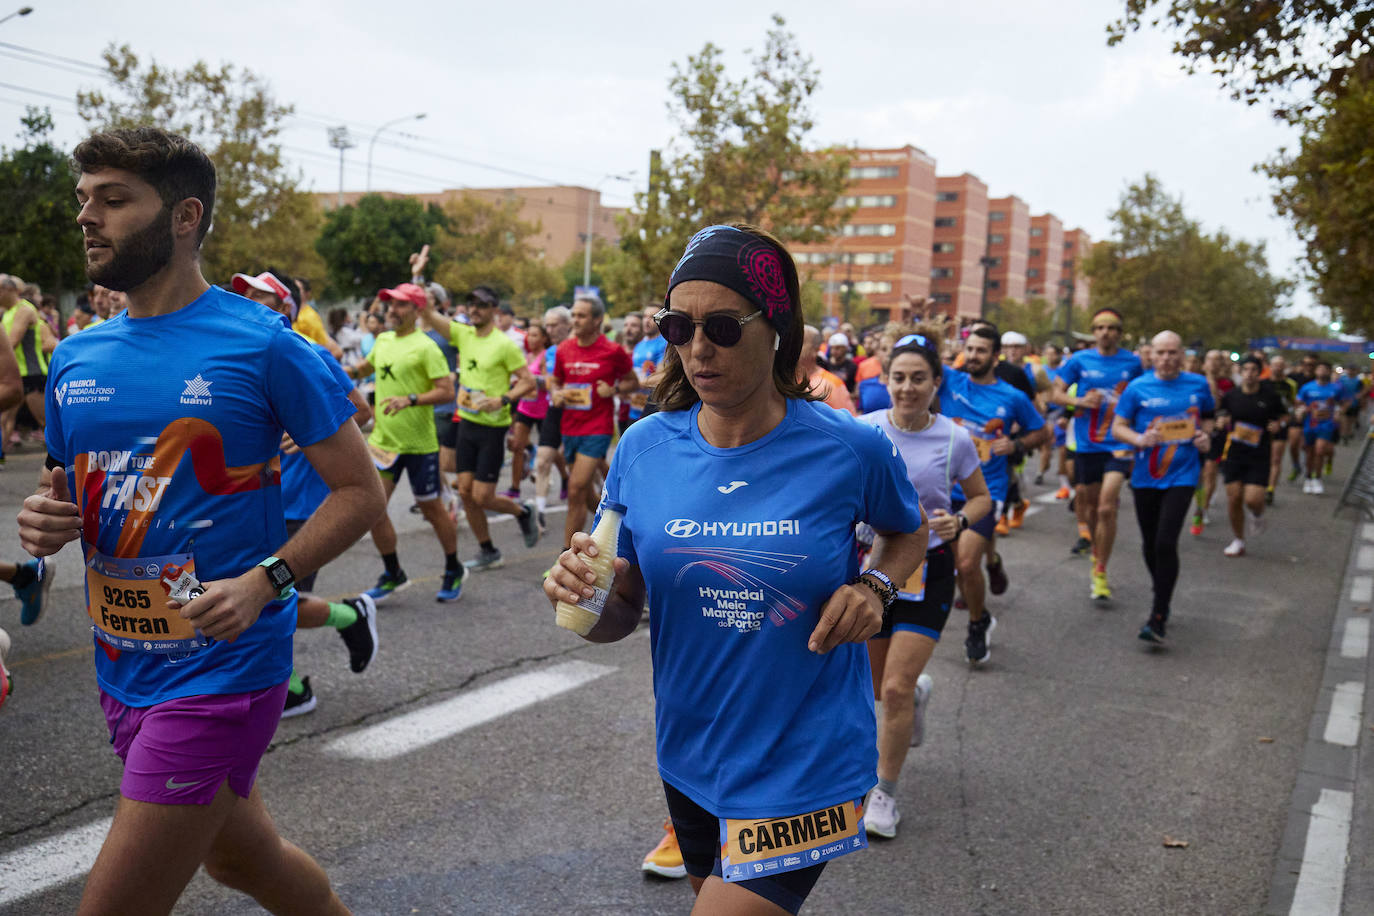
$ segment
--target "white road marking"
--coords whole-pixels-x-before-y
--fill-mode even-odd
[[[53,836],[0,857],[0,905],[16,901],[87,874],[94,862],[112,823],[112,818],[105,818],[90,824]]]
[[[1370,626],[1368,617],[1352,617],[1347,619],[1342,638],[1341,649],[1341,656],[1345,658],[1358,659],[1367,657],[1369,640]]]
[[[1324,740],[1329,743],[1354,748],[1358,743],[1361,727],[1364,686],[1363,682],[1351,681],[1341,683],[1336,686],[1324,733]]]
[[[411,752],[592,681],[615,670],[611,667],[573,660],[547,669],[519,675],[463,693],[452,698],[357,731],[325,744],[325,750],[335,755],[368,760],[386,760]]]
[[[1350,597],[1351,601],[1357,603],[1366,603],[1374,599],[1374,577],[1368,576],[1352,576],[1351,580]]]
[[[1374,541],[1374,523],[1365,523],[1362,527],[1362,535],[1365,540]]]
[[[1052,490],[1035,497],[1034,496],[1034,501],[1039,503],[1052,504],[1056,502],[1061,502],[1061,500],[1056,499],[1056,491]],[[1374,523],[1372,525],[1366,527],[1374,527]]]
[[[1311,811],[1297,886],[1290,910],[1290,916],[1326,916],[1341,912],[1348,844],[1353,806],[1353,793],[1323,788]]]
[[[1362,571],[1374,570],[1374,545],[1362,545],[1358,550],[1356,560],[1356,567]]]

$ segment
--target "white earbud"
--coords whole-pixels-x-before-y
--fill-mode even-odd
[[[779,334],[775,332],[775,343],[773,348],[775,352],[779,351],[781,338]]]

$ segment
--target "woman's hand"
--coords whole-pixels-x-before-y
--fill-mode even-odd
[[[549,574],[544,580],[543,589],[550,602],[555,605],[561,601],[572,603],[591,597],[595,594],[591,584],[595,581],[595,573],[582,557],[597,557],[598,550],[590,535],[584,532],[578,532],[573,535],[571,548],[563,552]],[[623,574],[629,567],[629,561],[618,556],[614,562],[615,575]]]
[[[939,537],[944,543],[953,542],[959,533],[959,524],[958,517],[942,509],[934,509],[930,514],[929,524],[932,532]]]
[[[824,654],[842,643],[851,642],[863,642],[881,629],[883,607],[876,593],[866,585],[857,583],[843,585],[833,593],[822,608],[821,619],[809,637],[808,649],[819,654]]]

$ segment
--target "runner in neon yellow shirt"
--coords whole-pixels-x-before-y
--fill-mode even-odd
[[[378,297],[389,304],[388,321],[392,329],[379,335],[368,357],[346,370],[351,377],[362,378],[376,373],[375,428],[369,440],[388,501],[403,471],[408,477],[416,503],[433,528],[445,555],[445,567],[436,601],[456,601],[461,595],[463,570],[457,559],[457,527],[442,505],[437,434],[432,407],[455,397],[445,358],[437,345],[416,328],[416,316],[426,301],[422,288],[405,282],[394,289],[383,289]],[[371,531],[385,566],[376,586],[366,593],[375,600],[382,600],[409,583],[396,555],[397,536],[389,517],[384,514]]]
[[[511,423],[511,404],[534,392],[537,386],[519,346],[496,326],[495,317],[500,298],[487,286],[478,286],[468,295],[467,304],[472,324],[452,321],[433,308],[422,312],[425,323],[448,338],[460,356],[457,401],[458,432],[455,446],[457,462],[458,488],[469,525],[479,543],[479,557],[468,564],[477,571],[497,568],[502,565],[502,556],[491,540],[486,514],[488,509],[516,516],[527,547],[534,547],[541,533],[532,501],[518,502],[497,494],[496,487],[505,456],[505,439]]]

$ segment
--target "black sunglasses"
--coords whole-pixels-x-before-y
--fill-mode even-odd
[[[684,313],[665,308],[654,315],[654,320],[665,340],[674,346],[685,346],[693,340],[696,326],[703,326],[707,339],[718,346],[729,347],[736,345],[741,338],[743,325],[762,314],[762,310],[757,310],[742,318],[726,313],[715,313],[702,320],[694,320]]]

